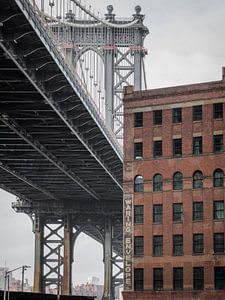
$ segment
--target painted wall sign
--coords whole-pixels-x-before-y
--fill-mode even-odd
[[[127,291],[129,290],[133,290],[133,266],[132,262],[133,252],[133,195],[131,194],[125,194],[124,197],[123,213],[123,217],[124,223],[123,222],[124,238],[124,290]]]

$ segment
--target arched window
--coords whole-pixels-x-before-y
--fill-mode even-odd
[[[163,178],[161,174],[155,174],[155,176],[153,178],[153,191],[162,191],[163,189]]]
[[[201,171],[195,171],[193,175],[193,188],[195,189],[202,188],[203,186],[203,175]]]
[[[183,187],[183,176],[181,172],[176,172],[173,177],[173,189],[176,190],[181,190]]]
[[[223,170],[219,169],[216,169],[214,172],[213,177],[213,181],[214,187],[223,187],[224,185],[224,175]]]
[[[144,188],[144,181],[143,176],[139,175],[137,175],[134,180],[134,192],[143,192]]]

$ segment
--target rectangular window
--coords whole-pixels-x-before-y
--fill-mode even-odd
[[[143,112],[137,112],[135,113],[134,114],[134,127],[143,127]]]
[[[153,124],[156,125],[161,125],[162,123],[162,110],[156,110],[154,111],[153,112]]]
[[[193,253],[198,254],[203,253],[204,247],[204,245],[203,234],[193,234]]]
[[[161,204],[157,204],[153,205],[153,222],[156,223],[162,223],[163,211],[163,205]]]
[[[202,267],[194,267],[193,270],[193,286],[194,290],[204,290],[204,268]]]
[[[218,290],[225,290],[225,267],[215,267],[214,270],[215,285],[215,289]]]
[[[202,120],[202,106],[200,105],[196,105],[198,106],[193,106],[193,121],[198,121]]]
[[[179,222],[183,221],[183,204],[181,203],[174,203],[173,206],[173,221],[175,222]]]
[[[213,118],[216,119],[222,119],[223,117],[223,103],[216,103],[214,104],[213,105]]]
[[[173,235],[173,254],[176,255],[182,255],[183,253],[183,235]]]
[[[193,137],[193,155],[198,155],[202,154],[202,137]]]
[[[141,142],[136,142],[138,143],[134,143],[134,159],[139,160],[137,159],[142,159],[143,157],[143,143]]]
[[[137,224],[143,224],[144,220],[144,206],[142,205],[135,205],[134,208],[134,223]]]
[[[214,201],[214,220],[223,220],[224,218],[224,201]]]
[[[176,290],[183,290],[183,268],[173,268],[173,289]]]
[[[198,221],[203,220],[203,202],[193,202],[193,219],[194,221]]]
[[[162,141],[154,141],[153,144],[153,156],[156,157],[161,157],[162,155]]]
[[[137,291],[143,291],[144,287],[144,269],[140,268],[138,269],[134,269],[134,290]]]
[[[222,134],[220,135],[215,135],[213,136],[214,152],[216,153],[223,152],[224,149],[223,144],[223,136]]]
[[[173,139],[173,156],[181,156],[182,154],[182,139]]]
[[[224,233],[214,233],[214,253],[224,253]]]
[[[134,255],[138,256],[142,256],[144,253],[144,241],[143,236],[135,236],[134,239]]]
[[[172,115],[173,117],[172,116],[173,123],[181,123],[182,121],[182,108],[174,108],[172,111]]]
[[[157,291],[162,290],[163,290],[163,268],[154,268],[153,271],[153,289]]]
[[[162,256],[163,254],[163,236],[153,236],[153,255],[158,256]]]

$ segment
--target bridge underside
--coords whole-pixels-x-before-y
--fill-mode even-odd
[[[68,71],[59,55],[57,59],[57,50],[52,43],[46,46],[47,38],[40,37],[34,24],[33,28],[14,0],[1,0],[0,5],[0,188],[10,192],[20,199],[15,208],[28,214],[56,220],[69,215],[70,221],[73,227],[81,228],[85,224],[92,224],[104,228],[106,219],[110,218],[116,235],[122,232],[122,160],[119,156],[110,134],[97,117],[95,111],[91,109],[91,104],[83,98],[83,91],[77,84],[72,73]],[[96,231],[87,226],[84,231],[97,240],[103,242]],[[122,240],[120,236],[118,241],[112,246],[115,252],[122,255]]]

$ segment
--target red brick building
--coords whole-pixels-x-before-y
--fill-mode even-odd
[[[224,183],[225,161],[224,145],[225,125],[225,80],[212,82],[134,92],[132,86],[125,89],[124,106],[125,117],[124,140],[124,264],[124,300],[141,299],[225,299],[225,295],[224,200]]]

